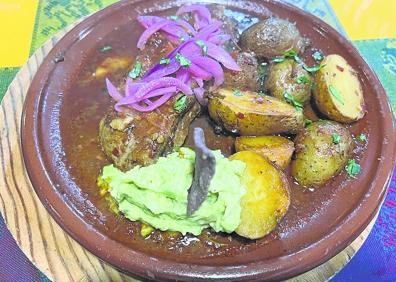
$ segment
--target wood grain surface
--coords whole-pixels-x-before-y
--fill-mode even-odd
[[[27,175],[23,161],[20,142],[20,127],[24,99],[31,81],[41,62],[55,44],[72,26],[60,32],[36,51],[28,61],[21,69],[11,84],[2,102],[0,112],[0,211],[8,227],[20,248],[31,261],[38,268],[50,279],[54,281],[137,281],[132,278],[120,272],[87,251],[66,233],[62,229],[50,216],[36,195]],[[346,265],[366,239],[375,221],[375,218],[362,234],[347,248],[327,262],[320,266],[288,281],[327,281]]]

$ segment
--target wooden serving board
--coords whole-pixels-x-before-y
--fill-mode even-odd
[[[60,32],[38,49],[18,73],[6,93],[1,105],[0,118],[0,211],[8,227],[19,246],[32,263],[53,281],[137,281],[122,273],[90,253],[71,237],[53,220],[36,195],[27,175],[23,160],[20,141],[20,129],[23,104],[30,83],[40,64],[51,49],[75,24]],[[354,242],[332,259],[320,266],[288,281],[327,281],[345,266],[361,246],[370,232],[375,221],[375,218],[370,224]]]

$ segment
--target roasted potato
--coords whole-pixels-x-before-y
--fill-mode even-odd
[[[298,134],[295,140],[296,156],[291,165],[291,174],[300,184],[306,187],[319,187],[341,171],[351,156],[353,149],[353,141],[350,133],[344,126],[336,122],[320,120],[311,124]]]
[[[365,113],[365,108],[364,104],[363,91],[355,70],[348,64],[344,58],[338,55],[329,55],[321,62],[322,68],[316,73],[316,86],[314,90],[314,96],[317,107],[324,115],[333,120],[344,123],[350,123],[361,119]]]
[[[284,137],[278,136],[251,136],[245,136],[241,137],[237,137],[235,143],[235,148],[237,152],[242,151],[251,151],[259,154],[265,157],[274,164],[278,167],[282,169],[286,169],[289,164],[291,160],[292,155],[294,151],[294,143],[288,139]]]
[[[306,40],[301,36],[296,26],[292,23],[286,20],[275,18],[269,18],[253,25],[241,33],[239,44],[243,51],[251,51],[255,53],[257,57],[264,58],[270,58],[281,55],[286,51],[293,48],[297,52],[302,52],[307,44]]]
[[[223,87],[228,88],[235,88],[253,91],[259,91],[259,82],[258,63],[256,58],[253,53],[249,52],[239,52],[236,59],[237,63],[241,68],[241,71],[235,72],[228,70],[224,71],[225,77]]]
[[[256,153],[247,151],[241,151],[231,156],[230,159],[235,160],[239,160],[245,162],[247,167],[242,177],[241,181],[247,190],[245,195],[241,198],[241,221],[235,232],[241,236],[252,239],[256,239],[264,236],[270,233],[276,226],[286,213],[290,204],[289,185],[287,178],[281,171],[277,169],[265,158]]]
[[[304,127],[304,118],[303,113],[299,111],[289,104],[273,97],[267,96],[259,96],[256,92],[232,90],[221,88],[209,100],[208,108],[210,117],[218,124],[222,126],[227,130],[233,133],[237,133],[241,135],[266,135],[282,133],[296,133]]]
[[[298,102],[304,104],[310,101],[311,94],[312,80],[308,72],[298,63],[290,59],[283,62],[272,64],[269,69],[267,79],[265,83],[265,89],[270,92],[271,95],[278,98],[278,99],[285,100],[284,95],[285,93],[289,93]]]

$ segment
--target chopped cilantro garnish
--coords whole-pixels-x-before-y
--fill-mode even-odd
[[[303,109],[303,104],[295,100],[294,96],[293,96],[287,92],[285,92],[284,95],[285,100],[296,108],[297,111],[302,111]]]
[[[315,51],[312,55],[313,59],[318,62],[322,61],[324,57],[322,53],[321,52],[317,50],[318,51]]]
[[[161,58],[159,63],[162,65],[168,65],[170,63],[170,59],[168,58]]]
[[[304,75],[299,77],[298,77],[296,81],[298,84],[306,84],[310,83],[310,78],[308,76]]]
[[[243,93],[239,90],[235,89],[237,90],[233,90],[233,95],[238,97],[243,96]]]
[[[179,53],[177,53],[175,57],[178,62],[179,62],[182,67],[189,67],[191,65],[191,61]]]
[[[201,40],[198,40],[194,42],[198,45],[198,46],[202,48],[203,55],[206,56],[207,56],[208,52],[208,48],[206,44]]]
[[[360,141],[363,142],[367,141],[367,136],[366,135],[362,133],[363,134],[361,134],[356,138]]]
[[[346,171],[350,177],[354,177],[358,174],[359,174],[361,170],[361,166],[353,159],[352,160],[348,160],[348,162],[345,168],[346,170]]]
[[[133,79],[134,79],[140,76],[142,68],[142,64],[138,59],[135,63],[134,67],[133,68],[129,73],[128,76]]]
[[[341,136],[339,134],[335,133],[333,133],[332,136],[332,142],[335,144],[339,144],[341,140]]]
[[[104,53],[109,51],[112,50],[112,46],[110,45],[106,45],[102,47],[101,46],[100,52]]]
[[[286,51],[283,53],[283,56],[286,58],[294,58],[297,54],[297,53],[294,49],[290,49]]]
[[[307,126],[313,123],[313,121],[309,119],[305,118],[304,121],[306,126]]]
[[[174,108],[175,112],[180,113],[181,113],[186,109],[187,105],[187,96],[183,95],[176,100],[174,104]]]
[[[283,62],[287,59],[294,59],[297,63],[301,63],[302,61],[300,57],[299,57],[297,53],[294,49],[290,49],[286,51],[285,51],[282,56],[278,56],[273,59],[272,62],[275,63],[279,63]]]
[[[297,53],[294,49],[290,49],[288,50],[283,53],[283,57],[286,58],[294,59],[297,63],[298,63],[302,62],[301,58],[300,58]]]
[[[320,70],[324,65],[317,65],[310,67],[309,67],[304,64],[303,67],[307,72],[314,73]]]
[[[290,49],[286,51],[285,51],[282,56],[278,56],[273,59],[272,62],[276,63],[280,63],[284,61],[288,58],[293,58],[297,60],[295,61],[299,61],[301,60],[298,56],[295,50],[294,49]]]
[[[343,105],[344,105],[344,102],[343,98],[340,93],[334,86],[330,85],[329,88],[330,94],[339,102]]]
[[[285,57],[276,57],[271,61],[274,63],[280,63],[285,61]]]
[[[178,16],[174,15],[172,15],[168,17],[170,20],[175,20],[173,21],[178,20]]]

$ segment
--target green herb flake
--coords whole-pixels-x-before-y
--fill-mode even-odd
[[[335,133],[333,133],[332,136],[332,142],[335,144],[339,144],[341,140],[341,136],[339,134]]]
[[[239,90],[233,90],[233,95],[239,97],[243,96],[243,93]]]
[[[161,58],[159,63],[162,65],[168,65],[170,62],[170,58]]]
[[[303,67],[307,72],[314,73],[318,71],[326,65],[317,65],[310,67],[308,67],[308,66],[304,64]]]
[[[174,108],[175,112],[180,113],[182,113],[187,107],[187,96],[183,95],[176,100],[174,104]]]
[[[346,171],[350,177],[354,177],[358,174],[359,174],[361,170],[361,166],[353,159],[352,160],[348,160],[348,162],[345,168]]]
[[[207,56],[208,52],[208,48],[206,44],[201,40],[198,40],[194,42],[198,45],[198,46],[202,48],[203,55],[206,56]]]
[[[285,61],[285,57],[276,57],[271,61],[274,63],[280,63]]]
[[[367,140],[367,136],[366,135],[362,133],[363,134],[360,134],[357,138],[358,140],[362,142],[366,142]]]
[[[128,74],[129,77],[133,79],[135,79],[140,76],[142,69],[142,64],[138,59],[135,63],[135,64],[133,68]]]
[[[174,15],[172,15],[168,17],[169,19],[174,21],[178,20],[178,16]]]
[[[112,46],[110,45],[106,45],[102,47],[101,46],[100,52],[105,53],[112,50]]]
[[[283,57],[287,59],[294,59],[297,63],[301,63],[302,61],[302,60],[298,55],[298,54],[294,49],[290,49],[288,50],[283,53]]]
[[[284,52],[283,55],[286,58],[295,58],[293,57],[297,56],[297,52],[292,48],[293,49],[290,49]]]
[[[295,107],[296,110],[300,112],[303,110],[303,104],[295,100],[294,95],[293,97],[290,93],[286,92],[284,93],[284,97],[286,101],[287,102]]]
[[[322,61],[324,58],[323,54],[319,51],[318,50],[316,51],[312,54],[313,59],[318,62]]]
[[[299,84],[307,84],[311,82],[309,81],[311,81],[309,77],[305,75],[298,77],[296,81]]]
[[[344,101],[343,98],[340,93],[334,86],[330,85],[329,86],[329,91],[332,96],[339,102],[343,105],[344,105]]]
[[[306,126],[307,126],[313,123],[313,121],[309,119],[305,118],[304,121]]]
[[[182,67],[189,67],[191,65],[191,61],[179,53],[177,53],[175,57],[178,62],[179,62]]]

